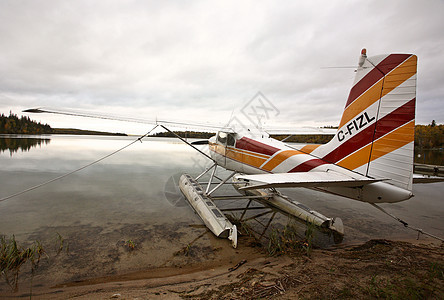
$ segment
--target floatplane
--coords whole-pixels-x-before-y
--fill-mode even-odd
[[[241,132],[232,127],[227,126],[217,129],[217,134],[206,141],[197,143],[208,144],[210,156],[203,152],[194,144],[180,138],[213,162],[197,178],[185,173],[180,177],[179,186],[186,199],[208,228],[217,236],[231,240],[233,247],[237,247],[237,229],[216,205],[214,194],[223,184],[232,184],[245,198],[259,202],[292,216],[328,229],[343,235],[343,224],[339,218],[329,218],[283,195],[277,188],[308,188],[376,205],[380,203],[393,203],[407,200],[412,197],[416,89],[417,57],[411,54],[391,54],[368,57],[364,48],[359,58],[354,82],[346,102],[342,117],[331,141],[326,144],[298,146],[271,138],[272,130],[265,129],[259,134],[254,134],[249,130]],[[115,118],[98,115],[39,108],[27,110],[25,112],[42,112],[111,119]],[[185,125],[161,120],[151,121],[131,119],[130,121],[152,123],[169,131],[168,126]],[[219,178],[215,175],[217,167],[230,171],[226,178]],[[206,174],[211,178],[205,183],[198,182]],[[214,130],[207,125],[202,126]]]

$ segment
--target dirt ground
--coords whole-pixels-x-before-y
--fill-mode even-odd
[[[235,255],[221,260],[178,267],[168,267],[143,270],[127,274],[93,278],[66,283],[48,288],[37,286],[33,288],[32,299],[39,299],[263,299],[352,299],[385,298],[444,299],[444,244],[431,243],[427,240],[408,242],[381,240],[372,240],[360,245],[340,247],[328,250],[316,249],[309,251],[290,251],[285,254],[271,257],[251,240],[243,239]],[[29,292],[10,293],[6,291],[0,299],[29,298]],[[197,255],[192,248],[176,255]]]

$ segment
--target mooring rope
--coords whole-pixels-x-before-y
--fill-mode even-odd
[[[422,230],[422,229],[411,226],[408,225],[408,223],[390,213],[385,210],[381,207],[373,203],[369,203],[373,206],[379,210],[384,213],[401,223],[407,228],[418,232],[418,240],[419,238],[419,234],[423,234],[439,240],[442,241],[444,241],[444,239],[429,233]]]
[[[128,144],[123,147],[120,148],[92,162],[77,169],[64,174],[45,182],[29,188],[19,192],[6,197],[0,199],[0,202],[10,199],[23,194],[39,188],[66,177],[82,170],[93,165],[98,163],[103,160],[110,157],[115,154],[127,148],[137,142],[140,141],[151,133],[154,129],[158,127],[158,125],[156,125],[149,131],[135,140]]]

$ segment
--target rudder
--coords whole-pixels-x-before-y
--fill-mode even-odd
[[[347,101],[337,133],[329,143],[315,149],[312,154],[330,162],[370,177],[390,179],[389,183],[411,191],[412,185],[416,89],[417,56],[410,54],[397,54],[381,55],[367,58],[365,49],[363,49],[356,72],[355,80]]]

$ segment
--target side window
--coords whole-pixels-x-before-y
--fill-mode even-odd
[[[218,134],[217,141],[221,144],[225,145],[225,144],[227,140],[227,133],[223,132],[219,132]]]
[[[229,133],[228,132],[227,141],[227,145],[230,146],[234,146],[235,144],[235,138],[233,134]]]

